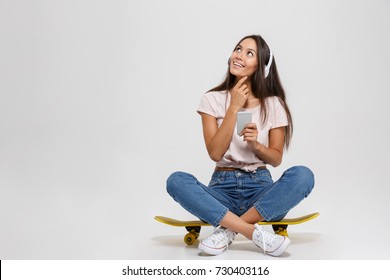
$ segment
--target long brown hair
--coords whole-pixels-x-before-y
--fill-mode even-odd
[[[274,96],[278,97],[287,114],[288,124],[285,129],[285,147],[288,148],[292,137],[293,129],[292,117],[286,101],[285,92],[281,83],[278,72],[274,56],[268,76],[265,79],[264,70],[265,66],[269,60],[270,56],[270,49],[264,39],[259,35],[250,35],[243,38],[239,41],[234,49],[244,40],[250,38],[256,42],[258,59],[258,68],[252,76],[251,79],[251,89],[255,97],[259,99],[261,105],[262,121],[263,123],[267,115],[267,106],[265,100],[267,97]],[[229,91],[235,86],[236,76],[230,73],[230,65],[229,65],[225,79],[221,84],[208,91],[208,92],[215,91]]]

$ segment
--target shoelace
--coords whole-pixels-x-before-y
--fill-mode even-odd
[[[225,239],[226,240],[226,244],[223,245],[226,245],[226,250],[228,250],[229,242],[231,238],[229,236],[226,231],[226,229],[222,228],[217,228],[212,236],[210,236],[210,239],[215,243],[213,244],[217,244],[221,243],[221,241]]]
[[[261,233],[263,248],[263,252],[265,256],[266,254],[267,241],[269,241],[275,238],[268,232],[259,226],[256,226],[258,231]],[[267,239],[269,240],[266,240]]]
[[[266,245],[267,247],[265,240],[264,234],[262,231],[262,236],[263,250],[263,254],[266,255]]]

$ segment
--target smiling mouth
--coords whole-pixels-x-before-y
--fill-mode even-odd
[[[242,68],[245,67],[241,64],[237,62],[233,62],[233,66],[234,65],[238,67]]]

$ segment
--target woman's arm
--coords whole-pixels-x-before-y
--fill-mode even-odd
[[[213,161],[218,162],[223,156],[229,147],[232,139],[237,118],[237,113],[244,105],[247,100],[249,91],[248,87],[245,83],[247,77],[242,77],[237,83],[231,91],[231,101],[229,106],[227,110],[223,121],[220,127],[218,128],[217,122],[216,118],[210,115],[203,113],[201,113],[202,118],[203,132],[205,142],[208,153],[210,157]]]
[[[208,153],[210,157],[213,161],[218,162],[223,156],[227,150],[229,148],[234,130],[235,122],[236,124],[237,113],[232,110],[228,110],[222,123],[219,129],[218,127],[216,118],[210,115],[203,113],[201,114],[202,118],[203,132],[205,142]]]
[[[257,140],[258,131],[256,125],[257,124],[252,123],[247,125],[242,134],[244,137],[244,141],[246,141],[252,150],[261,160],[270,165],[274,167],[280,165],[282,161],[284,144],[285,131],[285,127],[280,127],[269,130],[269,146],[267,147],[261,144]]]

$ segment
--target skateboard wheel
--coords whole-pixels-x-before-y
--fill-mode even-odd
[[[196,234],[192,233],[187,233],[184,238],[184,242],[189,245],[195,244],[194,243],[197,238]],[[198,235],[199,237],[199,234]]]

